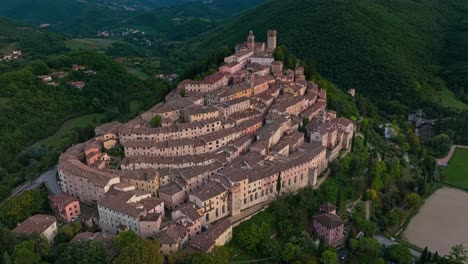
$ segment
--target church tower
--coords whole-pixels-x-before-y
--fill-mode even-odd
[[[272,51],[276,48],[277,44],[277,31],[275,30],[269,30],[268,32],[267,49],[272,50]]]
[[[254,51],[255,47],[255,35],[254,37],[253,32],[252,29],[249,33],[248,37],[247,38],[247,46],[249,50]]]

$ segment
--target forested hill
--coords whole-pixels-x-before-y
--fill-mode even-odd
[[[236,14],[265,0],[240,0],[236,1],[224,0],[213,0],[209,1],[199,0],[165,0],[161,1],[155,0],[90,0],[86,1],[74,0],[2,0],[0,7],[0,15],[29,22],[36,25],[49,24],[48,30],[56,32],[68,33],[78,35],[94,35],[99,31],[110,31],[127,27],[146,27],[145,30],[151,32],[164,33],[170,30],[177,30],[189,36],[195,36],[191,31],[200,32],[207,31],[206,27],[212,28],[211,20],[221,20]],[[186,31],[183,26],[188,27]],[[180,23],[182,26],[176,27]]]
[[[72,144],[83,141],[93,135],[94,126],[100,123],[116,119],[125,120],[152,106],[163,98],[169,88],[169,84],[156,80],[141,80],[127,72],[125,68],[109,56],[95,52],[80,51],[69,52],[64,43],[65,37],[59,34],[42,31],[32,26],[5,19],[0,19],[0,54],[6,54],[14,50],[22,50],[22,56],[13,61],[0,61],[0,200],[10,193],[12,188],[25,180],[33,178],[56,163],[59,154]],[[55,77],[49,81],[43,81],[37,76],[52,75],[58,72],[64,72],[63,77]],[[82,89],[75,89],[70,83],[83,80],[86,86]],[[82,65],[91,72],[87,73],[83,70],[71,70],[74,64]]]
[[[467,28],[468,2],[461,0],[448,1],[438,0],[417,1],[407,0],[390,1],[376,0],[271,0],[244,14],[206,36],[201,36],[199,50],[211,50],[224,44],[231,45],[244,39],[250,29],[254,30],[258,40],[265,40],[267,29],[278,29],[278,43],[286,46],[298,57],[313,65],[324,77],[333,81],[344,89],[356,87],[358,91],[378,102],[380,108],[390,113],[399,114],[418,106],[426,106],[430,111],[434,102],[448,104],[455,102],[456,107],[462,108],[466,106],[455,100],[453,95],[444,88],[448,86],[461,98],[465,98],[462,88],[468,83],[466,52],[468,45]]]

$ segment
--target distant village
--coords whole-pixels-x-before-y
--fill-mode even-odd
[[[73,240],[108,239],[124,230],[131,230],[143,238],[158,238],[162,244],[160,250],[165,256],[178,250],[210,252],[214,247],[228,243],[232,237],[232,228],[262,209],[280,195],[292,193],[307,186],[316,186],[331,161],[349,152],[356,125],[349,119],[337,116],[335,111],[327,109],[327,91],[306,79],[303,68],[298,66],[293,70],[283,68],[283,62],[274,60],[273,54],[277,40],[277,32],[271,29],[267,34],[267,42],[256,42],[253,32],[248,33],[246,42],[236,46],[234,54],[225,58],[218,71],[202,80],[184,80],[161,102],[128,123],[112,122],[95,128],[96,137],[86,142],[73,146],[60,156],[58,167],[59,183],[62,193],[49,198],[56,215],[36,215],[17,226],[13,232],[19,234],[33,231],[44,234],[52,243],[56,234],[58,225],[79,219],[87,225],[101,229],[98,233],[81,233]],[[336,206],[324,204],[311,220],[313,224],[313,235],[332,247],[344,244],[344,223],[336,213]],[[109,154],[119,150],[124,153],[124,159]],[[54,76],[42,76],[44,82],[51,82]],[[85,83],[72,83],[77,89]],[[71,70],[86,70],[77,66]],[[117,169],[110,165],[117,163]],[[84,207],[92,209],[85,212]],[[356,90],[350,90],[353,96]]]
[[[16,50],[4,55],[0,55],[0,61],[5,61],[7,62],[17,60],[21,58],[22,56],[22,51],[20,50]]]
[[[68,72],[60,71],[55,71],[50,74],[37,76],[41,81],[50,86],[59,86],[60,84],[58,81],[68,76],[69,74]],[[96,71],[90,69],[86,69],[85,65],[73,64],[71,68],[71,71],[82,71],[84,74],[89,75],[95,75]],[[82,90],[86,85],[86,81],[71,81],[67,84],[71,87],[78,90]]]

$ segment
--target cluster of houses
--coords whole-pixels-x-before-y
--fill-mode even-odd
[[[59,86],[60,84],[58,81],[68,76],[69,74],[68,72],[60,71],[55,71],[50,74],[37,76],[40,79],[46,84],[52,86]],[[96,71],[88,69],[86,69],[86,66],[78,64],[73,64],[71,68],[72,71],[82,71],[84,74],[89,75],[95,75]],[[78,90],[82,90],[86,85],[86,81],[71,81],[67,84],[71,87]]]
[[[327,92],[316,84],[306,80],[303,68],[283,69],[283,63],[273,59],[273,51],[276,47],[276,31],[269,30],[267,43],[256,42],[252,32],[248,35],[247,42],[236,46],[236,53],[226,58],[219,71],[202,80],[185,80],[160,103],[126,124],[114,122],[96,128],[96,137],[86,142],[73,146],[60,156],[58,167],[59,182],[65,198],[50,199],[60,221],[69,222],[80,213],[75,206],[77,201],[94,206],[98,212],[98,223],[103,233],[114,235],[124,230],[131,230],[143,238],[158,238],[161,242],[161,252],[166,255],[178,250],[210,252],[213,247],[226,244],[232,238],[232,227],[249,215],[247,209],[254,207],[260,209],[280,195],[291,193],[307,186],[315,186],[330,162],[338,157],[340,152],[349,150],[355,130],[355,123],[327,109]],[[343,238],[343,223],[336,214],[336,208],[327,203],[313,218],[315,233],[330,245],[338,245]],[[125,155],[116,170],[109,166],[110,158],[105,149],[123,148]],[[155,128],[151,125],[154,118],[158,118],[161,124]]]
[[[1,55],[0,57],[0,61],[13,61],[18,59],[21,58],[22,54],[22,51],[20,50],[16,50],[4,55]]]

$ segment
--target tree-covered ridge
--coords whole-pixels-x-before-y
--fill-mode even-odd
[[[13,65],[7,64],[4,73],[0,74],[0,110],[1,114],[0,119],[0,172],[1,184],[0,193],[2,198],[9,193],[10,189],[24,179],[35,177],[40,172],[54,164],[59,154],[70,144],[85,140],[93,134],[93,127],[67,134],[61,138],[61,144],[31,149],[27,147],[38,141],[55,133],[65,121],[82,115],[94,113],[104,113],[107,120],[118,118],[125,120],[136,114],[142,109],[146,109],[163,99],[169,87],[166,83],[153,80],[143,81],[128,73],[125,68],[106,55],[93,52],[68,52],[43,59],[30,61],[24,60],[17,62]],[[61,79],[54,79],[58,86],[48,85],[36,76],[49,74],[58,71],[65,72],[69,75]],[[81,64],[96,74],[87,74],[82,71],[71,71],[72,64]],[[81,91],[70,86],[71,81],[83,81],[87,84]],[[93,125],[98,125],[102,120],[95,120]],[[138,109],[131,109],[134,104],[138,105]]]
[[[382,109],[392,113],[419,106],[427,106],[437,101],[438,94],[447,86],[442,78],[441,58],[445,57],[447,34],[458,30],[461,21],[468,13],[465,1],[442,1],[438,0],[422,1],[405,0],[395,1],[381,1],[361,0],[357,1],[287,0],[273,0],[257,7],[218,29],[201,40],[200,48],[213,48],[222,44],[233,45],[237,41],[244,38],[250,29],[254,30],[258,40],[266,40],[266,29],[278,29],[279,43],[286,46],[300,58],[314,65],[321,74],[343,88],[356,87],[358,91],[378,102]],[[452,45],[467,47],[467,38],[451,37]],[[396,102],[403,103],[403,109],[395,106]],[[452,59],[447,64],[456,63]]]

